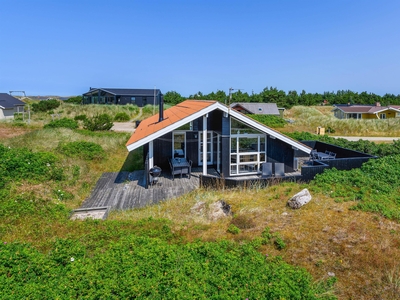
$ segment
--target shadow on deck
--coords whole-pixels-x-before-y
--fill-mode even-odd
[[[222,179],[216,171],[212,168],[208,168],[208,175],[202,175],[202,167],[192,168],[191,178],[185,175],[181,178],[177,175],[172,181],[172,177],[168,171],[163,171],[156,184],[152,185],[147,189],[145,187],[145,171],[141,170],[130,172],[125,171],[117,172],[103,173],[89,197],[83,202],[79,210],[87,213],[88,211],[101,208],[107,208],[110,210],[122,210],[140,208],[150,205],[156,204],[162,201],[178,197],[182,195],[190,192],[200,187],[222,188],[231,188],[241,186],[245,186],[249,187],[255,184],[263,184],[268,185],[273,183],[274,178],[262,179],[258,176],[250,176],[226,179]],[[290,174],[287,179],[296,174]]]
[[[113,210],[121,210],[139,208],[158,203],[164,200],[175,198],[192,191],[200,186],[200,182],[199,178],[203,168],[193,168],[190,180],[185,174],[181,179],[178,175],[172,181],[172,176],[167,172],[163,172],[158,179],[158,183],[145,188],[145,177],[144,170],[140,170],[132,172],[121,171],[121,172],[103,173],[91,194],[81,205],[80,209],[86,209],[100,207],[108,207]],[[211,174],[216,172],[213,170],[208,170]]]

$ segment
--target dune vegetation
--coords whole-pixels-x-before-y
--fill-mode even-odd
[[[346,171],[329,170],[310,183],[296,182],[278,182],[266,187],[256,186],[227,190],[199,189],[183,196],[141,209],[111,212],[107,220],[70,221],[69,217],[72,209],[78,208],[91,191],[102,172],[132,171],[141,167],[139,152],[129,156],[125,147],[129,134],[125,133],[84,130],[80,119],[78,129],[62,128],[42,128],[56,116],[70,118],[85,114],[89,117],[104,113],[114,116],[119,113],[129,114],[132,121],[143,116],[137,108],[109,106],[81,106],[64,103],[52,112],[33,113],[30,125],[20,121],[0,123],[0,218],[0,299],[30,298],[104,298],[115,299],[135,297],[142,298],[265,299],[394,299],[400,294],[400,203],[399,198],[400,156],[396,143],[389,145],[384,157],[371,161],[358,170]],[[304,130],[310,133],[318,122],[326,122],[319,108],[310,108],[308,126],[300,107],[286,112],[294,122],[279,129],[287,132]],[[215,221],[209,219],[207,212],[209,205],[221,199],[232,206],[233,216]],[[293,210],[286,206],[287,199],[304,188],[308,188],[313,197],[310,203],[298,210]],[[205,211],[194,213],[191,208],[200,201],[205,202]],[[304,121],[304,128],[295,127]],[[144,114],[151,114],[151,106]]]

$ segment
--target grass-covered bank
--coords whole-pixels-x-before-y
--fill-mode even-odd
[[[258,252],[255,246],[248,244],[239,245],[235,243],[224,241],[218,242],[172,243],[168,240],[171,233],[168,225],[164,224],[161,228],[156,228],[143,236],[139,233],[126,235],[115,241],[105,243],[101,236],[96,248],[90,249],[77,239],[56,239],[46,254],[26,244],[14,243],[3,243],[0,247],[0,267],[3,274],[0,278],[3,299],[29,298],[33,299],[50,298],[68,299],[73,298],[85,298],[92,299],[105,298],[110,299],[133,298],[168,299],[186,298],[215,299],[333,299],[333,294],[329,290],[337,278],[332,278],[326,282],[314,283],[311,276],[304,269],[291,266],[278,257],[269,257]]]
[[[0,125],[1,160],[0,167],[4,183],[0,190],[0,298],[101,298],[126,298],[134,294],[146,298],[159,298],[161,292],[168,298],[229,298],[231,291],[236,293],[230,298],[268,298],[305,299],[337,297],[341,299],[395,299],[400,291],[400,226],[395,214],[399,207],[397,199],[398,187],[390,181],[398,172],[398,158],[384,158],[376,160],[360,172],[328,172],[309,184],[297,183],[282,183],[271,187],[220,191],[210,190],[198,190],[178,198],[139,210],[112,212],[107,221],[72,221],[68,219],[70,211],[80,205],[103,172],[116,171],[129,167],[140,155],[128,158],[125,145],[128,135],[109,132],[90,132],[79,129],[51,128],[42,129],[40,125],[23,126],[6,123]],[[206,216],[209,205],[217,200],[223,200],[232,206],[233,216],[213,221]],[[305,187],[309,188],[313,197],[310,203],[298,210],[289,209],[285,204],[291,196]],[[194,212],[191,208],[199,201],[205,202],[204,212]],[[371,210],[369,203],[377,204],[381,210]]]

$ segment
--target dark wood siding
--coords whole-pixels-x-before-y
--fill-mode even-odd
[[[190,131],[186,133],[186,156],[187,160],[192,160],[193,162],[193,166],[198,166],[198,132]]]
[[[171,132],[166,134],[155,140],[154,141],[154,164],[160,167],[164,170],[169,170],[169,166],[168,159],[171,158],[172,154],[172,134]]]
[[[267,142],[267,161],[270,162],[277,162],[284,163],[285,167],[285,173],[293,172],[294,171],[293,167],[294,159],[294,150],[291,145],[289,145],[282,141],[278,139],[272,139],[268,135]]]

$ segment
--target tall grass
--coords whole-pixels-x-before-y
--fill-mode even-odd
[[[316,132],[317,127],[323,127],[326,129],[331,128],[335,130],[334,135],[363,136],[400,136],[400,118],[381,120],[372,120],[339,119],[335,118],[332,111],[331,112],[332,107],[324,107],[324,109],[317,107],[295,106],[292,109],[285,111],[285,118],[293,119],[295,122],[286,126],[285,130],[290,132],[290,128],[293,130],[299,131],[303,130],[314,133]]]

